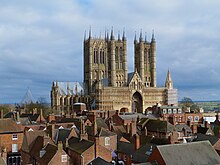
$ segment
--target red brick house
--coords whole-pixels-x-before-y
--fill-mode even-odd
[[[4,160],[9,164],[15,163],[13,164],[19,164],[21,161],[21,154],[20,152],[22,144],[23,138],[23,128],[20,123],[16,122],[14,119],[10,118],[6,119],[0,119],[0,141],[1,155],[2,155]]]

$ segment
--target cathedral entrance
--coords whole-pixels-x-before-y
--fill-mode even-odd
[[[143,102],[141,94],[139,92],[135,92],[132,97],[132,112],[143,113]]]

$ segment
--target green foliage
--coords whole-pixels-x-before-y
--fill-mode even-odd
[[[195,112],[199,112],[199,106],[194,103],[191,98],[185,97],[181,100],[180,105],[181,107],[182,105],[182,109],[185,110],[189,107],[190,107],[190,110]]]

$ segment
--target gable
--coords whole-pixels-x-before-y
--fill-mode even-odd
[[[137,71],[135,72],[134,72],[129,82],[128,81],[129,87],[130,89],[134,89],[135,90],[140,89],[138,90],[143,89],[143,84],[141,79]]]

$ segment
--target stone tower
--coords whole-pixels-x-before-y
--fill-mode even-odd
[[[146,87],[156,87],[156,42],[154,36],[154,32],[152,35],[151,42],[149,42],[148,43],[146,33],[145,36],[145,40],[143,40],[142,33],[142,31],[140,32],[139,43],[136,38],[136,33],[135,36],[134,43],[135,57],[134,62],[135,60],[135,71],[136,69]]]
[[[127,43],[124,30],[123,32],[122,39],[119,32],[117,40],[115,39],[113,29],[111,30],[110,39],[107,31],[104,38],[99,37],[99,38],[92,37],[90,28],[88,39],[85,34],[84,43],[84,76],[85,94],[89,94],[94,92],[94,88],[97,83],[101,81],[104,86],[121,87],[127,85]]]

